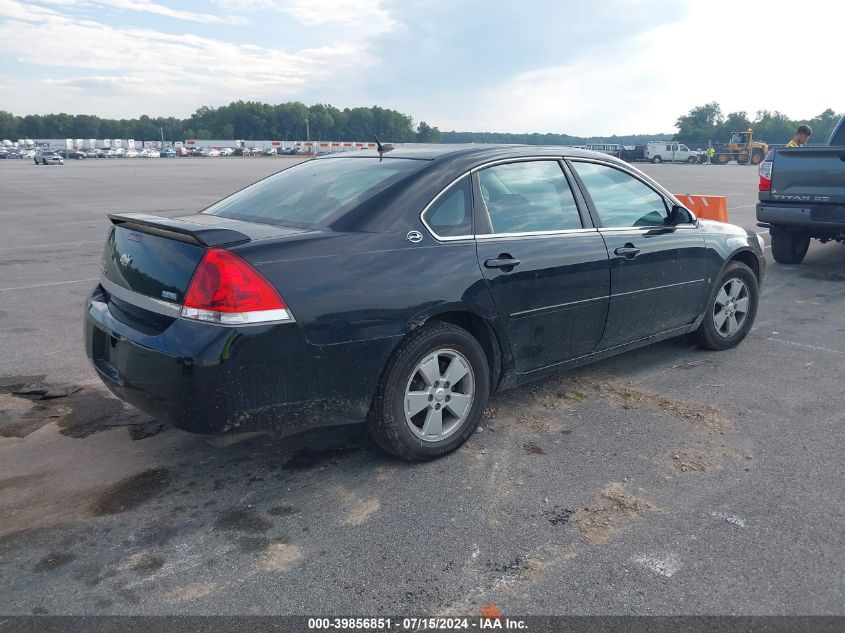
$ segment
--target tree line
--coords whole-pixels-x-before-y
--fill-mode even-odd
[[[640,134],[597,137],[582,137],[559,133],[513,133],[441,131],[423,121],[416,125],[410,115],[376,106],[340,109],[326,104],[306,105],[297,101],[273,105],[254,101],[238,101],[218,108],[202,106],[188,118],[140,116],[134,119],[111,119],[90,115],[53,114],[18,116],[0,109],[0,139],[89,138],[130,138],[138,140],[179,140],[187,139],[302,140],[309,134],[312,140],[369,140],[376,136],[393,142],[454,143],[503,143],[541,145],[581,145],[597,143],[639,144],[649,140],[669,138],[672,134]],[[755,137],[773,143],[787,143],[800,123],[808,123],[814,130],[813,142],[824,144],[841,116],[829,108],[812,119],[794,120],[777,111],[759,110],[752,120],[745,110],[723,114],[717,101],[695,107],[677,119],[674,138],[696,147],[728,141],[732,132],[753,128]]]
[[[565,134],[547,133],[512,133],[443,131],[440,139],[444,143],[482,143],[505,144],[552,145],[586,145],[595,143],[628,145],[643,144],[650,140],[671,138],[672,133],[654,134],[640,134],[584,137]]]
[[[311,140],[370,140],[375,136],[397,142],[440,142],[440,131],[423,121],[416,125],[410,116],[397,111],[376,106],[339,109],[331,105],[319,104],[307,106],[299,102],[289,102],[275,105],[249,101],[239,101],[217,108],[203,106],[186,119],[142,116],[134,119],[111,119],[90,115],[55,114],[19,116],[0,110],[0,138],[16,140],[22,138],[130,138],[138,140],[175,140],[187,139],[256,140],[262,139],[303,140],[309,133]]]
[[[829,108],[811,119],[793,119],[778,111],[758,110],[752,120],[746,111],[731,112],[724,115],[719,104],[714,101],[691,109],[688,113],[679,117],[676,122],[677,133],[674,138],[693,146],[706,146],[710,141],[714,144],[728,141],[732,132],[752,129],[755,139],[763,140],[769,143],[784,144],[790,141],[800,124],[809,124],[813,130],[812,143],[825,144],[842,115]]]

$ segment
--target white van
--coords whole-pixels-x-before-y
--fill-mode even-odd
[[[693,164],[700,162],[703,157],[703,153],[689,149],[686,145],[671,141],[652,141],[647,144],[645,152],[645,159],[654,163],[669,162],[687,162]]]

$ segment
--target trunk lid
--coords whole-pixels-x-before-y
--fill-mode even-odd
[[[307,232],[306,230],[275,225],[267,225],[200,214],[171,218],[143,214],[114,214],[109,217],[113,224],[104,247],[101,271],[102,284],[107,291],[122,294],[119,289],[126,289],[156,300],[181,305],[193,274],[207,248],[235,246],[256,240],[273,238]]]

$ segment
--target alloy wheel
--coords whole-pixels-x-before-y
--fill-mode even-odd
[[[474,400],[475,386],[474,372],[466,356],[453,349],[438,349],[424,357],[412,372],[404,394],[404,410],[406,422],[413,434],[425,442],[438,442],[447,438],[460,428],[470,412]]]
[[[741,279],[735,277],[726,281],[716,296],[713,312],[713,320],[717,333],[721,336],[727,338],[734,336],[744,325],[749,311],[749,289]]]

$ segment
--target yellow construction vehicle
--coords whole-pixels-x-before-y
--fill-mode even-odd
[[[750,159],[751,164],[757,165],[762,162],[769,150],[767,143],[753,140],[753,131],[750,127],[747,131],[732,132],[730,142],[716,146],[713,161],[718,164],[726,164],[733,160],[741,164],[748,164]]]

